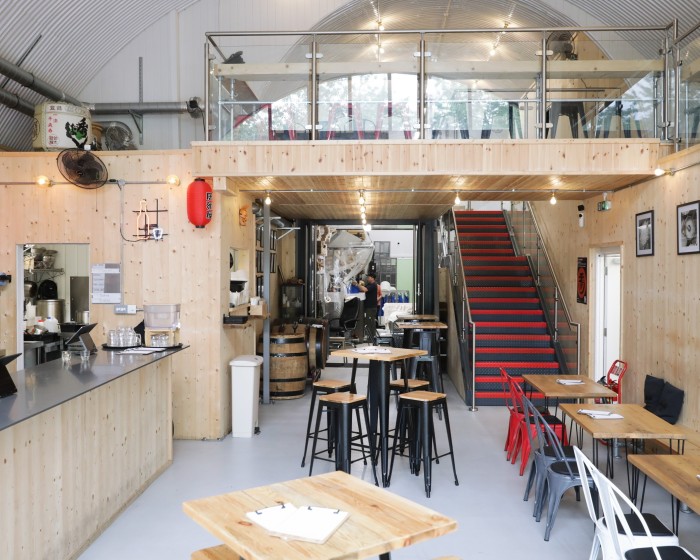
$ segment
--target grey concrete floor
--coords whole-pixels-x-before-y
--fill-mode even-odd
[[[448,377],[444,375],[460,486],[455,486],[448,457],[433,467],[432,497],[426,499],[422,478],[410,474],[406,459],[398,459],[389,490],[457,519],[460,527],[452,534],[392,552],[393,559],[430,559],[452,554],[463,559],[503,559],[534,560],[551,559],[584,560],[588,558],[593,535],[593,527],[583,501],[576,502],[573,490],[564,496],[549,543],[543,540],[544,522],[536,523],[532,515],[532,501],[523,501],[526,478],[518,476],[517,466],[506,461],[503,449],[508,418],[506,407],[483,407],[472,413],[456,394]],[[182,512],[183,501],[305,476],[309,469],[300,467],[310,395],[308,390],[305,398],[279,401],[260,407],[260,433],[252,438],[225,438],[220,441],[175,441],[173,464],[109,526],[79,558],[83,560],[186,560],[194,550],[218,544],[217,540]],[[700,555],[700,518],[694,513],[681,513],[680,540],[683,545],[696,555]],[[644,510],[655,513],[670,526],[670,497],[650,481],[647,488]],[[327,367],[322,377],[345,379],[349,377],[349,367]],[[617,459],[614,482],[623,488],[627,487],[624,459]],[[371,473],[361,462],[353,463],[352,474],[371,482]],[[315,462],[314,475],[333,469],[331,463]],[[360,393],[366,385],[366,368],[358,373],[358,386]],[[437,421],[438,445],[442,449],[444,425]],[[584,450],[590,453],[591,441],[584,439]]]

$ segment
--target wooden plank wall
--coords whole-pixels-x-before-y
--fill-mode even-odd
[[[86,190],[62,183],[49,188],[7,183],[30,182],[38,175],[45,175],[56,181],[63,181],[56,167],[56,153],[2,153],[0,159],[0,270],[15,272],[15,245],[29,243],[89,243],[91,263],[122,263],[123,302],[141,307],[144,303],[181,303],[181,340],[190,347],[173,359],[173,409],[176,438],[221,438],[230,430],[230,385],[228,363],[235,356],[253,349],[250,333],[222,329],[222,316],[228,309],[228,251],[231,246],[251,249],[249,258],[253,259],[254,219],[242,228],[238,221],[239,197],[215,191],[213,220],[204,229],[197,229],[187,220],[186,203],[187,186],[193,180],[190,151],[102,152],[98,154],[107,166],[110,178],[127,181],[122,189],[113,183],[96,190]],[[158,221],[166,235],[162,241],[134,241],[132,236],[136,228],[136,212],[142,199],[147,201],[149,210],[154,210],[156,199],[162,211]],[[16,306],[12,291],[18,278],[0,294],[0,348],[16,349]],[[112,305],[91,305],[91,319],[99,324],[94,334],[98,345],[105,341],[107,331],[123,325],[134,326],[144,316],[114,315]],[[181,186],[154,184],[172,173],[180,176]]]
[[[170,399],[172,362],[177,361],[177,354],[140,369],[15,426],[0,432],[0,524],[0,559],[33,560],[43,558],[75,558],[110,522],[172,462],[171,413]]]
[[[643,384],[646,373],[662,377],[685,391],[685,401],[680,423],[700,431],[700,383],[696,372],[700,354],[697,331],[700,320],[700,254],[677,255],[677,205],[700,200],[700,146],[660,160],[664,169],[689,167],[611,195],[612,209],[606,212],[596,212],[596,204],[601,198],[581,201],[585,206],[585,228],[578,228],[577,202],[558,203],[555,207],[545,203],[536,204],[536,212],[567,301],[571,306],[574,319],[582,324],[582,372],[588,372],[593,355],[593,344],[595,297],[595,263],[593,258],[597,248],[618,245],[622,247],[622,321],[621,358],[630,364],[623,383],[626,402],[643,402]],[[635,214],[654,209],[654,256],[635,257]],[[589,304],[576,304],[576,259],[580,255],[589,257]]]

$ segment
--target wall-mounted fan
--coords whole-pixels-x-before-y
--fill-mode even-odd
[[[108,173],[106,167],[102,161],[90,151],[85,151],[78,149],[68,149],[59,153],[57,157],[57,163],[59,171],[66,180],[79,187],[86,189],[95,189],[103,186],[108,179]]]
[[[122,122],[118,121],[111,121],[103,124],[102,141],[102,146],[103,150],[113,151],[118,150],[133,150],[137,148],[134,143],[133,134],[129,126]]]

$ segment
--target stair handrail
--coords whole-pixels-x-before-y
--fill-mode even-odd
[[[471,309],[469,304],[467,284],[462,263],[461,250],[454,209],[450,209],[440,220],[442,230],[442,244],[443,254],[448,260],[450,268],[450,274],[453,300],[461,303],[461,314],[454,313],[458,323],[458,336],[463,375],[466,389],[471,393],[471,400],[470,411],[479,410],[476,406],[475,389],[475,365],[476,357],[475,353],[476,325],[472,318]],[[450,250],[449,237],[453,231],[453,243]],[[465,343],[468,351],[465,356],[463,352]],[[471,372],[471,379],[466,375]]]
[[[531,227],[534,232],[536,242],[535,281],[545,313],[545,317],[552,330],[555,344],[561,348],[562,344],[559,335],[559,304],[563,312],[566,324],[570,329],[576,333],[576,371],[571,373],[580,374],[580,324],[572,320],[571,314],[565,300],[561,295],[561,288],[545,244],[533,209],[529,202],[523,201],[522,206],[522,231],[518,232],[512,222],[508,213],[515,215],[515,208],[520,202],[511,202],[510,211],[504,208],[507,226],[517,255],[527,256],[532,265],[531,256],[526,252],[527,246],[525,239],[529,234],[526,230],[526,215],[530,217]],[[540,270],[540,254],[542,255],[548,274],[552,279],[554,308],[550,310],[546,297],[541,293],[542,283],[542,274]],[[568,361],[560,360],[568,370]]]

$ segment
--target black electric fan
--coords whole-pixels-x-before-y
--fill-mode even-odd
[[[103,162],[91,152],[78,149],[66,149],[59,153],[57,157],[57,165],[62,176],[71,183],[81,188],[88,189],[95,189],[104,185],[108,179],[108,174],[107,169]]]

